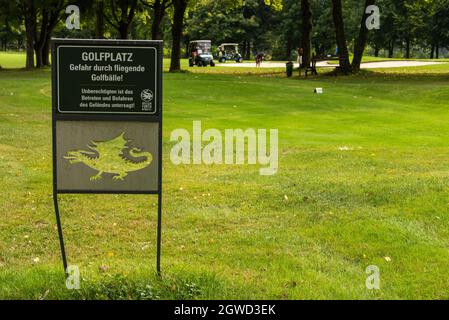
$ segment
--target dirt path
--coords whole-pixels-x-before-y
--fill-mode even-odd
[[[364,69],[385,68],[410,67],[420,66],[424,66],[440,64],[444,64],[445,62],[416,61],[412,60],[402,60],[400,61],[390,61],[376,62],[362,63],[360,67]],[[255,67],[255,63],[249,62],[242,63],[229,63],[217,64],[217,66],[230,67],[243,67],[241,68]],[[285,63],[281,62],[263,62],[261,65],[262,68],[285,68]],[[328,64],[326,61],[317,63],[317,67],[335,67],[335,64]],[[293,66],[298,67],[298,63]]]

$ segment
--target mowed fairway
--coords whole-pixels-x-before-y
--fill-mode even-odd
[[[235,70],[231,68],[201,69],[186,73],[164,74],[164,174],[162,279],[155,276],[156,200],[155,196],[60,195],[61,214],[69,263],[79,266],[82,276],[81,291],[69,291],[65,287],[52,200],[50,70],[28,72],[17,70],[0,71],[0,166],[1,180],[0,205],[0,298],[62,299],[103,298],[183,299],[220,298],[247,299],[258,298],[281,299],[449,299],[448,261],[449,257],[449,64],[425,67],[377,71],[347,78],[324,76],[308,80],[286,79],[280,70]],[[193,120],[201,120],[203,129],[263,128],[279,130],[279,173],[273,176],[259,176],[259,165],[187,165],[175,166],[170,161],[170,132],[178,127],[192,131]],[[374,264],[380,268],[381,290],[367,290],[365,268]],[[0,65],[7,68],[9,55],[0,55]],[[324,87],[324,95],[313,94],[314,87]]]

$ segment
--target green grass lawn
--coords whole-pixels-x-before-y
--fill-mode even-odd
[[[25,54],[20,52],[0,52],[0,67],[7,68],[24,68],[26,63]]]
[[[278,299],[449,299],[448,265],[449,255],[449,64],[425,67],[372,71],[349,77],[286,78],[279,70],[204,68],[177,74],[164,73],[164,197],[162,279],[155,276],[156,198],[152,196],[102,195],[60,195],[60,205],[69,263],[81,267],[82,290],[74,292],[65,289],[52,201],[50,70],[31,71],[9,70],[0,72],[0,170],[2,174],[0,234],[0,298],[58,299],[107,298],[183,299],[218,298],[249,299],[255,298]],[[169,159],[171,131],[176,128],[191,128],[193,120],[201,120],[204,128],[275,128],[279,130],[279,173],[273,176],[259,176],[259,166],[195,165],[174,166]],[[381,290],[367,291],[365,268],[373,264],[380,268]],[[18,69],[17,55],[0,54],[0,65]],[[324,87],[324,95],[313,94],[314,87]]]

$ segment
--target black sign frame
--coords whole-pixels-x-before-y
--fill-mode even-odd
[[[51,38],[52,68],[52,142],[53,164],[53,196],[56,219],[62,259],[65,274],[68,276],[67,269],[68,266],[61,221],[58,198],[58,194],[150,194],[158,196],[157,241],[157,254],[156,265],[157,273],[160,274],[161,250],[162,216],[162,138],[163,91],[162,89],[163,61],[163,41],[135,40],[102,40],[80,39],[69,39]],[[56,129],[57,121],[124,121],[147,122],[154,122],[158,123],[158,186],[157,191],[145,191],[123,190],[118,191],[102,190],[64,190],[58,188],[57,173],[57,161],[56,144],[57,140]],[[112,47],[119,48],[121,47],[156,48],[156,77],[155,81],[156,87],[154,94],[156,96],[155,109],[155,113],[125,113],[127,114],[86,112],[86,113],[75,112],[65,112],[61,113],[59,110],[58,63],[58,48],[61,46],[92,47]]]

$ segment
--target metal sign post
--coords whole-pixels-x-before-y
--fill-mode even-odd
[[[158,194],[157,257],[157,272],[160,274],[162,202],[162,41],[108,40],[52,39],[52,119],[53,153],[53,190],[54,204],[64,270],[67,274],[67,261],[58,202],[58,194]]]

